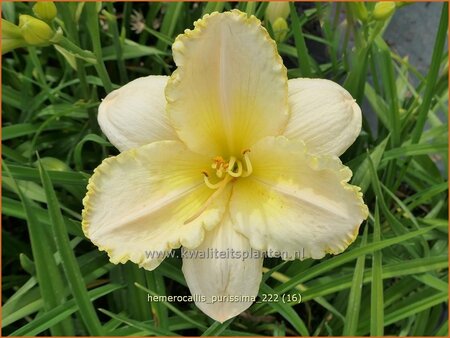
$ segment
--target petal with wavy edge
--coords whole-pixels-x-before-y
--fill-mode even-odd
[[[209,159],[191,152],[179,141],[161,141],[123,152],[115,157],[105,159],[95,171],[89,182],[87,195],[83,201],[84,207],[82,224],[85,235],[102,250],[107,251],[113,263],[123,263],[129,260],[147,269],[153,269],[163,260],[164,254],[175,248],[182,246],[193,248],[200,245],[204,237],[204,230],[210,230],[222,220],[229,197],[230,188],[214,199],[207,209],[191,222],[185,223],[202,209],[213,191],[205,186],[201,172],[204,167],[209,164]]]
[[[340,253],[355,239],[360,224],[368,215],[368,210],[362,199],[360,188],[347,183],[351,177],[351,171],[335,157],[314,157],[308,154],[302,141],[291,141],[281,135],[280,137],[267,137],[256,144],[251,150],[251,159],[254,171],[248,178],[238,179],[235,183],[230,201],[230,212],[235,228],[249,239],[252,247],[259,250],[268,250],[269,256],[280,256],[285,259],[321,258],[327,253]]]
[[[246,310],[257,296],[262,276],[262,265],[263,261],[261,252],[251,249],[248,239],[235,231],[227,213],[222,223],[211,231],[206,233],[205,239],[201,245],[193,250],[183,250],[183,272],[192,295],[202,295],[206,301],[199,301],[195,304],[206,314],[217,321],[222,322],[237,315]]]
[[[358,105],[348,92],[338,84],[329,80],[300,78],[301,79],[293,79],[288,81],[289,94],[289,103],[291,111],[291,115],[284,135],[290,139],[298,139],[305,142],[309,152],[316,155],[323,154],[340,156],[356,139],[360,132],[361,128],[361,111]]]
[[[164,90],[169,77],[165,76],[152,76],[154,75],[135,79],[122,87],[110,93],[101,103],[99,107],[98,120],[100,127],[111,143],[121,151],[137,147],[157,141],[168,140],[178,140],[176,133],[170,125],[165,111],[166,105]]]
[[[170,119],[179,136],[191,150],[211,156],[222,156],[237,155],[263,137],[270,135],[280,135],[284,129],[288,118],[287,89],[287,79],[286,70],[278,53],[276,45],[258,19],[253,16],[249,17],[244,13],[234,10],[226,13],[212,13],[195,22],[195,30],[186,30],[184,34],[178,36],[172,47],[174,60],[178,68],[172,75],[166,87],[167,111]]]

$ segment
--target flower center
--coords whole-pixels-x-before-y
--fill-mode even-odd
[[[251,150],[247,149],[242,152],[242,159],[238,160],[234,155],[230,157],[229,161],[225,161],[222,156],[218,156],[214,158],[212,163],[211,168],[216,170],[215,176],[220,179],[224,177],[223,179],[216,183],[211,183],[210,176],[206,170],[202,171],[202,173],[204,176],[204,181],[207,186],[212,189],[219,189],[235,178],[242,177],[248,177],[252,172],[252,165],[248,155]]]
[[[252,166],[248,154],[251,149],[245,149],[242,153],[242,159],[240,160],[233,156],[230,157],[229,161],[225,161],[221,156],[214,157],[211,168],[216,170],[215,175],[219,180],[213,184],[210,179],[211,177],[206,170],[202,171],[204,177],[204,181],[207,187],[216,190],[196,213],[185,221],[184,224],[188,224],[197,218],[206,210],[213,200],[219,196],[224,190],[228,183],[240,177],[248,177],[252,172]]]

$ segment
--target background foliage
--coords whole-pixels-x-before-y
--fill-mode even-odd
[[[361,136],[342,158],[354,171],[353,183],[362,186],[371,214],[368,221],[362,224],[359,237],[344,254],[319,260],[292,261],[266,260],[261,293],[302,293],[302,304],[265,303],[253,305],[247,312],[222,324],[216,323],[201,313],[192,303],[147,303],[147,294],[189,295],[178,259],[166,259],[156,271],[149,272],[130,264],[115,266],[83,236],[80,225],[82,200],[89,175],[104,158],[118,153],[102,135],[95,119],[100,97],[137,77],[152,74],[170,74],[174,69],[170,48],[174,38],[203,14],[237,7],[263,20],[267,3],[128,3],[57,3],[58,15],[52,23],[53,28],[62,27],[64,37],[74,45],[58,51],[52,46],[20,48],[3,56],[2,65],[3,170],[2,175],[2,245],[3,334],[16,335],[381,335],[448,335],[448,212],[447,185],[448,141],[447,137],[448,53],[444,48],[447,35],[447,4],[443,5],[442,15],[432,54],[432,64],[425,74],[420,73],[403,57],[395,53],[383,40],[383,31],[395,16],[374,20],[372,4],[291,3],[287,37],[277,45],[291,76],[328,78],[343,84],[364,108],[365,119]],[[3,3],[3,17],[17,24],[19,14],[32,14],[31,3]],[[143,31],[139,35],[130,28],[132,23]],[[396,10],[409,11],[409,5]],[[274,29],[265,21],[271,35]]]

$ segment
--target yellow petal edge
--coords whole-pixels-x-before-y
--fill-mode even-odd
[[[333,170],[339,173],[340,183],[344,189],[353,193],[356,199],[360,200],[360,209],[362,217],[362,220],[366,220],[369,215],[369,210],[363,199],[363,194],[360,187],[349,183],[353,175],[351,169],[343,164],[340,159],[332,156],[316,156],[312,155],[308,152],[307,147],[302,141],[303,145],[303,150],[308,160],[308,164],[312,169],[317,170],[325,169],[325,168]],[[345,239],[343,239],[342,245],[337,249],[325,248],[325,253],[336,255],[341,253],[347,249],[356,239],[358,235],[361,223],[355,225],[353,232],[347,234]]]

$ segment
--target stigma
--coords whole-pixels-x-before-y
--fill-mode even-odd
[[[250,176],[253,170],[251,162],[249,156],[250,149],[246,149],[241,152],[242,156],[239,160],[235,156],[231,156],[228,161],[224,160],[222,156],[216,156],[213,161],[211,168],[215,170],[215,175],[219,180],[218,182],[214,183],[211,182],[211,177],[206,170],[202,171],[205,183],[209,188],[214,189],[218,189],[225,185],[234,179],[241,177],[246,177]]]

